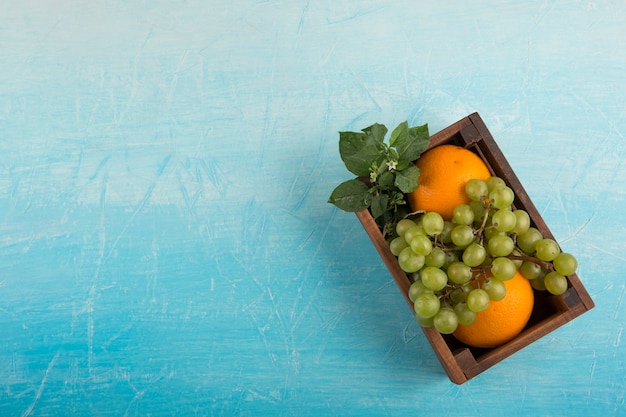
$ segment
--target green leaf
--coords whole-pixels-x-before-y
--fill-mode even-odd
[[[415,164],[411,161],[403,160],[399,160],[397,165],[396,170],[400,171],[405,169],[410,165]]]
[[[357,132],[340,132],[339,147],[340,156],[349,171],[358,176],[369,176],[370,168],[376,161],[380,160],[382,151],[385,145],[376,138],[373,133]]]
[[[367,134],[375,141],[382,144],[384,142],[384,138],[388,130],[387,130],[386,126],[376,123],[372,125],[361,130]]]
[[[406,142],[408,134],[409,129],[407,120],[399,124],[393,131],[390,137],[389,143],[392,147],[396,146],[396,141],[401,143]]]
[[[378,175],[377,183],[380,189],[386,190],[390,190],[394,184],[394,174],[390,171],[386,171],[379,176]]]
[[[395,184],[403,193],[409,193],[413,191],[417,188],[420,171],[418,167],[412,164],[405,169],[396,173]]]
[[[426,125],[408,128],[406,136],[398,136],[395,142],[395,146],[401,159],[409,161],[415,161],[428,147],[430,140],[430,136],[428,130],[428,125]]]
[[[373,196],[370,208],[371,213],[373,218],[375,219],[381,216],[387,211],[388,205],[389,196],[386,194],[377,194],[379,195]]]
[[[339,184],[333,191],[328,201],[329,203],[333,204],[343,211],[351,212],[355,212],[363,210],[369,207],[372,201],[372,196],[369,192],[367,185],[357,179],[352,179]]]

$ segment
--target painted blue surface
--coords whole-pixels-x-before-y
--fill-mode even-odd
[[[626,6],[620,1],[469,2],[358,1],[60,1],[3,1],[0,17],[0,416],[135,416],[502,415],[626,415],[626,348],[622,337],[626,315],[624,273],[626,177]],[[358,130],[377,121],[391,127],[404,120],[414,125],[428,123],[432,133],[478,110],[563,248],[580,258],[579,274],[596,303],[596,308],[460,387],[448,381],[390,276],[355,217],[325,203],[333,187],[348,177],[337,153],[338,130]]]

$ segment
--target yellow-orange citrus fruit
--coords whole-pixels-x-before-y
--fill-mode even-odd
[[[465,185],[471,179],[476,178],[485,180],[492,175],[483,160],[471,151],[455,145],[446,144],[435,147],[423,153],[415,163],[420,170],[417,189],[406,196],[412,211],[434,211],[440,214],[444,219],[448,220],[452,219],[454,207],[471,202],[465,192]]]
[[[467,345],[484,348],[493,348],[509,341],[519,334],[527,324],[532,312],[534,304],[534,293],[529,281],[518,272],[512,279],[503,281],[506,287],[506,295],[501,301],[491,301],[487,309],[476,314],[476,319],[470,326],[459,325],[457,329],[453,334],[459,340]]]

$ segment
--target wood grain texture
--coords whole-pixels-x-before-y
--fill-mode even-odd
[[[147,1],[62,0],[53,2],[0,0],[0,416],[291,416],[348,415],[373,416],[415,414],[482,416],[517,415],[623,415],[626,401],[624,239],[626,190],[625,6],[619,1],[480,2],[346,1]],[[392,127],[405,120],[436,132],[478,111],[538,211],[564,249],[578,255],[580,276],[596,307],[459,386],[451,383],[359,220],[326,204],[333,187],[349,177],[337,153],[338,130],[359,130],[376,122]],[[460,351],[454,359],[471,366],[473,357]],[[569,309],[577,300],[563,300]]]

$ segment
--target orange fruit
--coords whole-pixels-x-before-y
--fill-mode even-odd
[[[441,145],[424,152],[415,163],[420,170],[417,188],[406,196],[412,211],[434,211],[440,214],[444,219],[448,220],[452,218],[454,208],[461,204],[466,204],[470,202],[465,192],[465,185],[471,179],[476,178],[485,180],[492,175],[483,160],[470,150],[454,145]]]
[[[453,335],[459,340],[467,345],[484,348],[493,348],[509,341],[519,334],[525,327],[531,315],[534,304],[534,293],[529,281],[518,272],[512,279],[503,281],[506,287],[506,295],[501,301],[491,301],[487,309],[476,314],[476,319],[470,326],[459,325]]]

